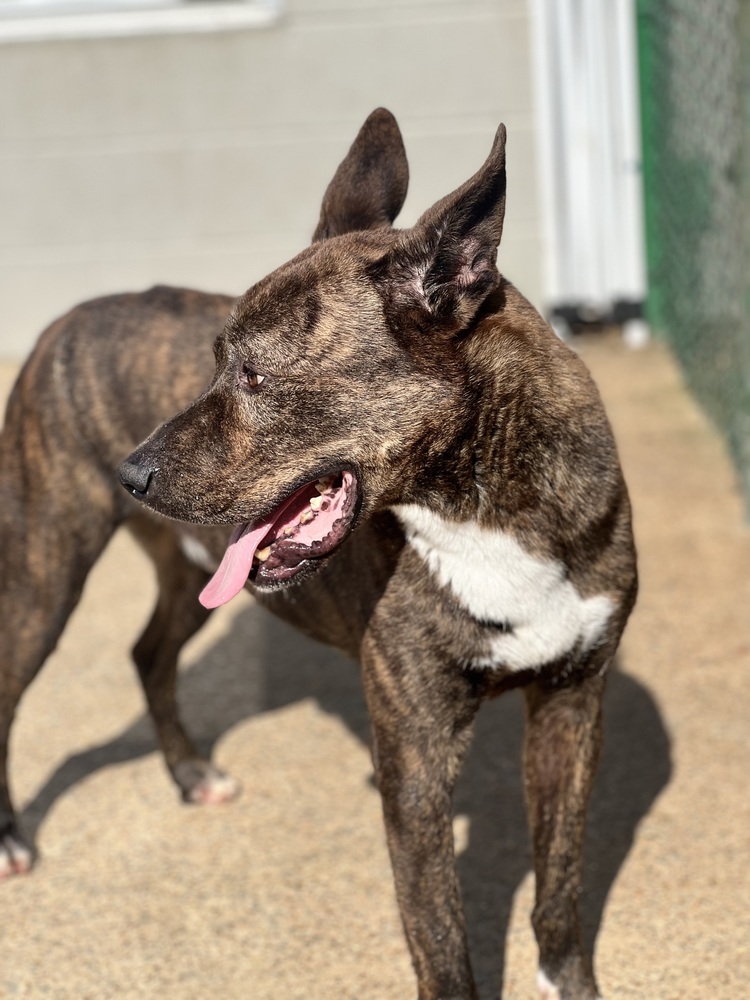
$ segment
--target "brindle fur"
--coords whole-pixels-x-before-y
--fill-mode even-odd
[[[185,557],[175,527],[147,512],[124,494],[115,477],[118,464],[155,426],[186,404],[206,385],[214,368],[213,347],[236,298],[158,286],[142,294],[117,295],[81,304],[47,328],[24,366],[11,393],[0,439],[0,710],[0,877],[28,868],[32,853],[19,829],[8,790],[7,758],[9,734],[18,701],[52,650],[80,596],[86,576],[117,527],[125,523],[155,562],[159,587],[156,609],[133,653],[166,762],[186,801],[213,801],[232,793],[221,774],[197,754],[179,719],[175,699],[177,654],[209,616],[196,599],[209,575]],[[368,118],[326,192],[316,235],[342,233],[350,217],[361,228],[390,224],[402,206],[408,183],[408,169],[400,131],[393,117],[381,108]],[[190,530],[206,549],[223,550],[228,532],[220,527]],[[377,192],[368,210],[367,191]]]
[[[152,434],[120,470],[123,481],[151,509],[188,522],[233,523],[259,519],[302,483],[344,466],[354,469],[361,489],[359,525],[334,555],[307,563],[308,578],[289,589],[261,589],[260,599],[286,620],[360,658],[373,729],[375,765],[401,912],[423,1000],[475,997],[453,854],[451,795],[480,701],[510,686],[523,685],[528,706],[524,763],[537,881],[534,917],[542,972],[563,998],[592,998],[598,995],[591,967],[582,950],[577,908],[585,811],[599,753],[604,676],[633,603],[636,581],[628,499],[609,426],[598,395],[584,366],[494,266],[505,204],[505,132],[501,126],[488,161],[470,181],[429,210],[412,230],[378,229],[348,233],[318,243],[253,287],[236,305],[217,344],[215,380],[197,400]],[[582,598],[607,595],[614,608],[599,642],[523,671],[476,668],[486,654],[492,623],[474,620],[405,540],[391,507],[416,503],[452,523],[468,522],[515,537],[528,552],[562,564]],[[260,390],[251,394],[241,385],[246,368],[268,375]]]
[[[628,500],[609,427],[598,395],[583,365],[494,267],[505,201],[504,132],[501,128],[487,164],[466,184],[433,207],[410,231],[385,228],[404,192],[394,194],[394,180],[406,174],[379,170],[364,217],[362,196],[335,198],[315,232],[322,240],[251,289],[235,306],[216,346],[217,370],[210,386],[137,449],[120,471],[125,482],[141,491],[142,520],[159,539],[175,538],[167,522],[145,521],[151,509],[189,523],[177,530],[200,531],[196,523],[231,524],[262,516],[297,486],[343,464],[355,470],[361,489],[358,525],[341,547],[293,587],[258,593],[261,602],[308,633],[360,658],[373,730],[373,756],[402,917],[417,976],[420,1000],[476,998],[453,855],[451,797],[479,704],[511,686],[523,686],[527,708],[524,765],[537,885],[533,918],[544,975],[563,999],[593,1000],[598,990],[582,946],[577,906],[584,818],[601,742],[601,700],[606,672],[635,597],[636,579]],[[416,503],[452,522],[470,522],[511,535],[536,556],[560,561],[581,597],[607,594],[615,607],[600,642],[529,670],[479,669],[494,624],[473,619],[447,587],[442,587],[407,540],[391,507]],[[155,425],[165,414],[164,383],[151,357],[134,392],[143,421]],[[71,431],[66,468],[77,496],[86,495],[76,464],[96,449]],[[262,390],[249,396],[238,379],[246,364],[269,376]],[[100,461],[102,492],[123,520],[133,503],[104,489],[110,464]],[[70,605],[103,540],[88,542],[86,567],[75,569]],[[177,410],[204,373],[203,354],[174,401]],[[161,559],[163,594],[169,594],[169,566],[179,549],[173,541]],[[200,537],[218,560],[226,534],[219,529]],[[162,673],[172,678],[180,637],[175,630]],[[359,165],[337,173],[345,191],[362,173]],[[125,441],[142,426],[119,417]],[[401,156],[391,131],[389,163]],[[158,644],[159,621],[145,645]],[[347,203],[356,232],[347,232]],[[133,361],[145,349],[133,340]],[[170,360],[181,370],[180,347]],[[88,399],[83,375],[79,400]],[[178,598],[182,616],[189,601]]]

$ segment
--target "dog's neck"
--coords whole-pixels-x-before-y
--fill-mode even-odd
[[[595,388],[582,362],[556,335],[526,299],[504,280],[480,313],[475,324],[457,344],[465,382],[454,417],[429,455],[411,455],[416,472],[402,478],[413,487],[388,505],[418,505],[449,522],[473,522],[483,529],[509,532],[545,558],[557,558],[571,546],[576,547],[617,508],[617,495],[624,493],[611,434]]]
[[[419,441],[392,460],[401,466],[394,478],[398,494],[384,497],[386,504],[418,504],[450,520],[483,520],[502,504],[502,470],[506,454],[518,446],[508,436],[523,392],[524,370],[530,365],[518,356],[528,353],[523,334],[514,336],[515,320],[506,318],[508,293],[525,302],[507,282],[503,281],[483,307],[469,328],[449,342],[436,340],[416,348],[424,351],[424,363],[435,370],[451,396],[439,413],[427,416],[427,423]],[[543,324],[541,318],[534,314],[537,323]]]
[[[555,501],[543,479],[528,475],[529,468],[549,447],[550,438],[555,430],[555,411],[562,401],[550,391],[551,354],[569,351],[559,342],[541,316],[509,282],[503,279],[458,345],[466,386],[461,415],[456,417],[450,451],[424,460],[418,482],[425,494],[415,501],[450,519],[477,522],[485,527],[506,527],[497,521],[504,514],[510,516]]]

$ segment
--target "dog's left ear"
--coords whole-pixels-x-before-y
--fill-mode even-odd
[[[361,128],[347,155],[338,168],[324,195],[319,222],[313,235],[313,242],[354,231],[372,229],[392,224],[402,207],[407,193],[409,174],[403,139],[395,118],[387,109],[379,108],[370,114]]]
[[[483,302],[501,280],[496,267],[497,248],[502,235],[506,187],[505,152],[506,128],[500,124],[489,156],[482,168],[457,190],[439,201],[421,217],[413,228],[403,232],[385,260],[380,262],[378,269],[387,310],[396,327],[406,333],[408,328],[452,335],[466,328]]]

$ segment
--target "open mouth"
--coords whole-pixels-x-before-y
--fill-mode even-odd
[[[354,519],[358,491],[355,477],[352,472],[345,470],[306,484],[284,500],[264,519],[239,525],[233,532],[220,566],[200,595],[200,601],[206,608],[214,608],[226,603],[238,594],[248,580],[260,587],[282,585],[290,581],[311,561],[326,556],[339,546],[348,534]]]

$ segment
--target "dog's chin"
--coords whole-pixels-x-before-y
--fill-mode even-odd
[[[335,554],[335,550],[327,555],[305,559],[294,566],[265,570],[261,567],[255,566],[248,577],[248,582],[251,586],[252,590],[261,593],[268,593],[293,587],[313,575]]]
[[[278,590],[300,581],[314,572],[335,552],[352,530],[361,504],[361,491],[358,478],[350,468],[340,468],[334,471],[317,476],[289,493],[264,517],[238,526],[234,532],[220,567],[201,595],[201,602],[207,607],[216,607],[229,601],[248,583],[260,591]]]

